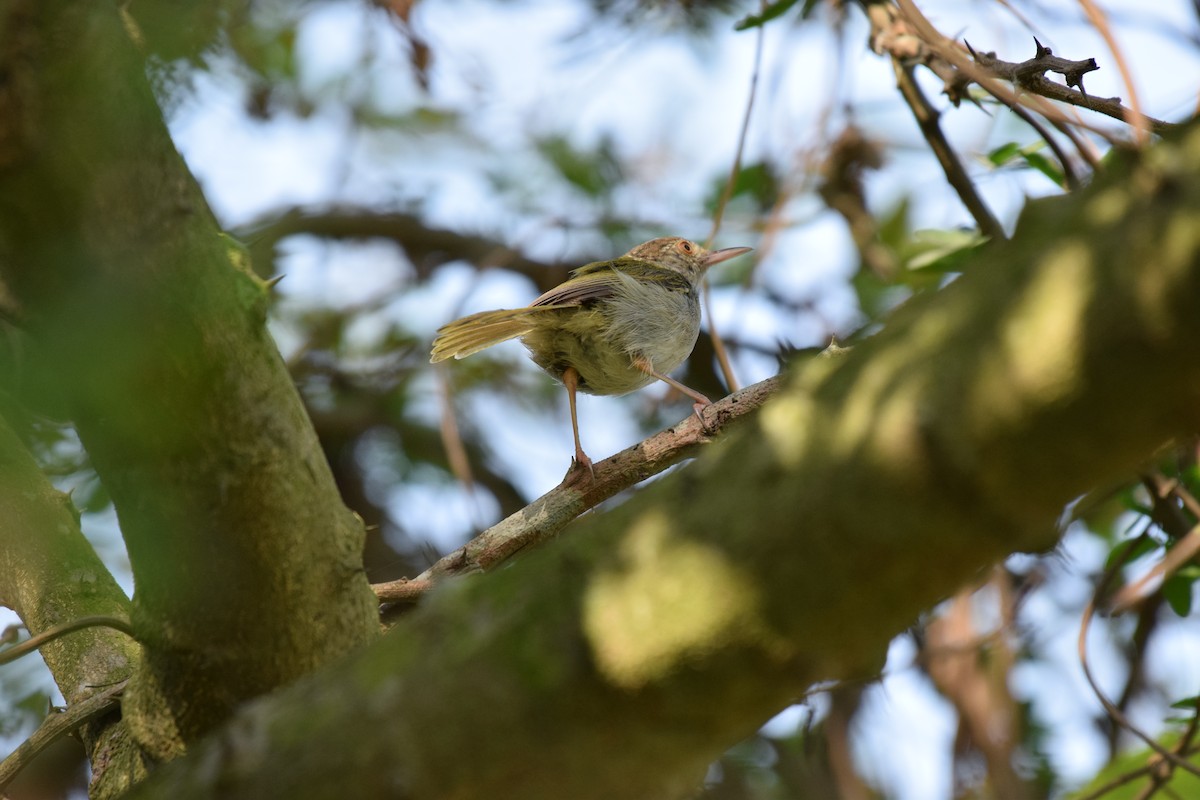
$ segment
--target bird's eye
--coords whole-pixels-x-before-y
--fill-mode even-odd
[[[689,254],[693,252],[694,248],[693,244],[689,241],[685,240],[681,240],[677,245],[679,250],[684,253]]]

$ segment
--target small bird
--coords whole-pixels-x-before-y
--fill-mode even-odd
[[[574,463],[592,470],[592,462],[581,446],[576,407],[576,391],[599,395],[623,395],[658,379],[693,398],[697,415],[711,400],[667,375],[689,357],[698,337],[700,320],[699,285],[709,267],[752,250],[745,246],[712,251],[681,237],[661,237],[642,243],[618,258],[587,264],[573,271],[570,278],[523,308],[481,312],[459,319],[440,328],[432,346],[431,363],[468,356],[500,342],[520,337],[537,365],[567,388],[575,448]]]

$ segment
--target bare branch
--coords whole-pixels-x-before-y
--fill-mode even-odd
[[[651,476],[693,456],[719,434],[757,409],[778,389],[780,378],[773,377],[744,389],[714,403],[704,410],[704,425],[694,415],[638,444],[594,464],[594,478],[581,469],[569,472],[561,484],[529,505],[478,535],[464,546],[444,557],[416,578],[375,584],[373,588],[381,603],[413,603],[438,581],[447,577],[488,571],[524,549],[552,538],[580,514]],[[835,346],[825,351],[831,355],[844,350]]]
[[[137,637],[128,619],[111,616],[87,616],[65,622],[38,632],[25,641],[0,651],[0,664],[6,664],[35,651],[64,635],[92,627],[108,627],[133,638]]]
[[[393,241],[401,247],[419,274],[426,277],[437,267],[450,261],[461,260],[482,266],[503,267],[521,272],[537,279],[542,276],[547,280],[561,279],[568,269],[578,265],[548,263],[527,257],[518,250],[486,236],[462,233],[429,225],[417,215],[401,212],[378,212],[371,209],[341,206],[322,209],[293,208],[252,223],[236,232],[237,237],[250,244],[256,269],[270,269],[274,244],[289,236],[305,234],[333,239],[362,239],[377,238]]]
[[[122,681],[69,706],[61,712],[51,713],[33,734],[0,763],[0,794],[4,791],[12,780],[42,752],[55,742],[89,722],[97,719],[119,706],[119,698],[125,687],[126,681]]]
[[[948,181],[975,220],[982,233],[995,240],[1001,240],[1006,238],[1003,228],[979,195],[973,183],[942,131],[938,122],[939,112],[931,105],[918,86],[912,73],[912,68],[893,58],[893,64],[898,86],[915,117],[922,133],[939,162]]]
[[[1163,745],[1132,722],[1107,696],[1099,686],[1092,673],[1088,657],[1087,634],[1092,620],[1112,581],[1134,551],[1130,546],[1106,571],[1097,585],[1092,597],[1086,606],[1081,621],[1077,643],[1078,655],[1085,678],[1108,715],[1117,724],[1130,731],[1170,764],[1200,777],[1200,768]]]
[[[994,52],[980,52],[969,48],[977,64],[995,76],[1011,82],[1026,91],[1054,100],[1086,108],[1124,122],[1136,116],[1144,118],[1153,132],[1161,134],[1179,126],[1175,124],[1142,115],[1123,105],[1120,97],[1098,98],[1088,94],[1083,85],[1083,75],[1099,68],[1094,58],[1073,61],[1053,55],[1052,51],[1035,39],[1036,52],[1033,58],[1020,62],[1010,62],[998,58]],[[1065,86],[1045,77],[1046,71],[1064,75]]]
[[[1046,52],[1028,62],[1013,63],[1000,61],[992,54],[983,54],[981,62],[974,59],[979,54],[941,34],[911,0],[897,0],[900,12],[889,2],[871,2],[866,5],[873,26],[872,45],[876,52],[888,52],[895,57],[923,63],[943,79],[947,96],[956,104],[966,95],[966,87],[973,81],[1010,108],[1022,103],[1049,119],[1059,119],[1108,137],[1106,132],[1076,119],[1068,119],[1062,111],[1046,101],[1055,100],[1086,108],[1124,122],[1131,118],[1131,112],[1116,99],[1094,100],[1083,92],[1057,84],[1044,77],[1044,71],[1061,71],[1080,86],[1083,74],[1090,70],[1089,59],[1074,61],[1053,57],[1045,47]],[[1145,116],[1152,131],[1160,134],[1179,126]],[[1016,91],[1000,81],[1012,82],[1020,91]],[[1023,76],[1021,81],[1015,80],[1018,73]]]

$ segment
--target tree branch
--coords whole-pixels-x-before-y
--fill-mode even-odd
[[[564,280],[566,273],[579,264],[549,263],[530,258],[519,251],[494,239],[430,226],[417,215],[400,212],[380,212],[370,209],[342,206],[325,209],[291,209],[249,224],[236,234],[250,245],[254,267],[265,276],[274,272],[274,249],[278,242],[290,236],[306,234],[331,239],[387,239],[401,247],[420,276],[427,277],[439,266],[450,261],[461,260],[484,267],[501,267],[524,273],[546,289]]]
[[[104,627],[113,629],[131,637],[136,635],[127,619],[121,617],[105,616],[86,616],[64,622],[46,629],[33,635],[28,639],[5,649],[0,649],[0,664],[6,664],[38,650],[47,644],[65,635],[92,627]]]
[[[95,692],[94,687],[111,685],[129,678],[140,648],[127,634],[108,628],[94,629],[44,642],[43,635],[77,624],[80,619],[129,619],[129,601],[80,530],[78,517],[69,497],[54,489],[12,429],[0,418],[0,548],[0,603],[15,611],[40,647],[40,651],[70,709],[88,702]],[[93,764],[93,786],[104,786],[108,781],[126,786],[145,775],[142,765],[123,763],[110,775],[108,761],[98,757],[129,737],[124,725],[112,719],[83,730],[82,738]]]
[[[1060,110],[1044,101],[1053,100],[1087,108],[1125,123],[1135,115],[1116,98],[1094,99],[1082,91],[1082,76],[1096,67],[1094,59],[1070,60],[1055,56],[1038,42],[1035,58],[1022,62],[1005,62],[990,53],[979,54],[970,49],[971,59],[962,46],[942,35],[910,0],[862,0],[872,27],[872,48],[879,53],[886,52],[903,62],[921,62],[942,79],[948,97],[956,106],[964,98],[971,83],[977,83],[987,92],[1009,107],[1025,104],[1046,118],[1083,126],[1079,120],[1066,118]],[[1146,121],[1152,131],[1160,135],[1177,128],[1177,124],[1137,115]],[[1065,87],[1045,78],[1043,74],[1049,70],[1063,74],[1069,84]],[[1013,83],[1024,95],[1003,84],[1001,80]]]
[[[382,640],[345,663],[256,703],[221,732],[153,775],[133,797],[377,796],[388,792],[412,799],[679,797],[698,784],[709,761],[819,680],[873,672],[895,633],[1007,553],[1051,547],[1063,506],[1090,487],[1127,473],[1170,439],[1200,427],[1200,364],[1194,352],[1200,317],[1200,130],[1184,140],[1157,144],[1140,160],[1126,152],[1083,192],[1029,204],[1012,239],[978,252],[978,261],[945,289],[913,298],[878,332],[840,359],[814,359],[795,372],[753,419],[682,469],[655,482],[618,507],[579,521],[578,529],[503,569],[444,584]],[[330,748],[328,742],[354,736],[355,748]]]
[[[646,479],[698,453],[717,436],[759,408],[779,387],[778,377],[770,378],[717,401],[704,410],[704,424],[692,414],[676,425],[593,465],[594,473],[588,476],[581,470],[570,470],[561,484],[529,505],[483,532],[462,547],[447,555],[417,577],[372,585],[381,603],[397,602],[412,603],[443,578],[489,571],[526,548],[551,539],[581,514]],[[845,352],[834,346],[825,353]]]
[[[4,792],[10,782],[42,752],[59,739],[104,716],[118,707],[120,695],[126,684],[124,680],[70,706],[61,712],[51,713],[35,733],[0,763],[0,793]]]
[[[921,131],[942,168],[948,181],[976,222],[983,234],[994,240],[1001,240],[1006,238],[1003,228],[979,195],[974,185],[943,133],[938,122],[939,113],[927,100],[914,79],[911,67],[893,58],[894,70],[900,92],[911,109]]]
[[[1099,68],[1094,58],[1073,61],[1056,56],[1035,38],[1036,52],[1034,57],[1022,62],[1010,62],[997,58],[995,52],[978,52],[966,45],[976,63],[995,76],[1009,81],[1025,90],[1049,99],[1085,108],[1126,123],[1135,116],[1133,110],[1123,105],[1120,98],[1098,98],[1086,93],[1083,86],[1083,75]],[[1160,135],[1179,126],[1138,113],[1137,117],[1144,117],[1152,131]],[[1047,79],[1044,74],[1048,71],[1063,74],[1066,86]]]
[[[311,672],[379,634],[377,605],[362,570],[363,525],[343,504],[302,403],[265,325],[269,288],[248,270],[244,251],[222,234],[172,141],[147,80],[145,62],[130,42],[116,5],[50,0],[2,4],[0,67],[8,89],[0,94],[0,241],[5,281],[27,315],[27,335],[39,347],[36,378],[64,399],[92,463],[114,502],[138,590],[131,616],[143,646],[123,704],[124,720],[154,757],[168,758],[228,716],[237,705]]]

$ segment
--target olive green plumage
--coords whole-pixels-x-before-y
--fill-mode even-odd
[[[701,406],[709,400],[666,376],[689,356],[698,337],[700,320],[699,285],[708,267],[750,250],[736,247],[712,252],[680,237],[665,237],[646,242],[615,259],[587,264],[573,271],[570,278],[524,308],[482,312],[456,320],[439,329],[432,348],[431,362],[462,358],[503,341],[520,337],[538,366],[567,385],[574,419],[574,390],[601,395],[618,395],[631,392],[657,379],[667,381],[698,401]],[[576,427],[576,460],[588,463],[579,446]]]

